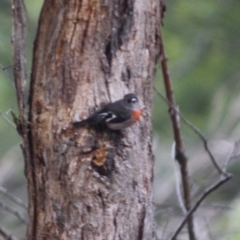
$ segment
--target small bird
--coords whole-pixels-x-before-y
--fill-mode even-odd
[[[98,111],[89,116],[88,118],[81,121],[73,122],[74,127],[78,127],[88,125],[95,125],[102,124],[106,125],[109,129],[116,130],[120,130],[129,127],[139,120],[140,116],[141,116],[142,112],[141,108],[140,108],[137,96],[133,93],[129,93],[124,96],[123,99],[108,104]]]

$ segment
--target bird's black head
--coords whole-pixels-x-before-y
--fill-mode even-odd
[[[136,95],[137,94],[131,93],[127,94],[124,96],[124,101],[129,104],[133,104],[138,102],[138,99]]]

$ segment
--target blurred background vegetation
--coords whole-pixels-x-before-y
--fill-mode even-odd
[[[210,0],[206,1],[166,0],[167,10],[164,20],[163,34],[176,100],[182,114],[204,133],[209,140],[210,147],[219,163],[223,165],[234,147],[234,142],[240,139],[240,37],[240,2],[236,0]],[[4,70],[3,68],[11,65],[12,61],[11,42],[11,6],[9,0],[1,0],[0,14],[1,18],[0,37],[0,110],[1,114],[0,119],[0,186],[3,186],[20,198],[27,202],[26,180],[25,180],[22,154],[19,145],[20,139],[15,130],[3,117],[10,118],[9,108],[16,112],[16,104],[11,66]],[[166,104],[161,98],[155,94],[154,99],[153,119],[154,133],[154,151],[156,156],[154,189],[156,208],[157,231],[160,239],[167,239],[177,226],[182,218],[182,213],[177,200],[175,183],[176,167],[171,157],[172,137],[172,132]],[[234,178],[209,197],[195,215],[196,223],[196,231],[200,239],[229,239],[234,240],[240,239],[240,229],[239,225],[240,217],[239,184],[240,180],[239,173],[240,169],[239,158],[236,158],[230,162],[229,171],[234,173]],[[182,128],[187,154],[189,158],[189,170],[191,183],[192,195],[195,200],[204,189],[218,179],[211,163],[203,148],[201,141],[189,128],[182,124]],[[27,42],[26,49],[28,74],[30,75],[32,51],[42,0],[35,1],[25,0],[28,13]],[[25,227],[16,217],[11,215],[0,207],[0,225],[5,227],[20,239],[24,239]],[[155,81],[155,86],[164,94],[161,71],[158,70]],[[27,215],[25,211],[9,201],[0,193],[0,201]],[[182,239],[187,239],[183,232]]]

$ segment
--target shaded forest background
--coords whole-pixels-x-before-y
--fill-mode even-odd
[[[167,10],[164,20],[163,34],[176,100],[182,114],[204,133],[208,139],[214,155],[220,164],[224,164],[226,158],[233,148],[234,142],[240,139],[240,50],[240,2],[236,0],[225,1],[221,0],[216,1],[212,0],[206,1],[166,0]],[[11,6],[9,1],[1,0],[0,7],[1,24],[0,31],[0,123],[0,185],[27,202],[26,187],[22,154],[19,145],[20,139],[14,128],[6,121],[6,117],[11,119],[9,110],[16,112],[16,101],[11,67],[4,69],[12,64],[11,39]],[[155,194],[157,230],[160,239],[166,239],[177,226],[182,216],[177,197],[175,184],[176,168],[171,156],[172,141],[172,132],[166,103],[155,93],[154,98],[153,120],[154,150],[156,160],[155,167],[155,179],[154,186]],[[200,239],[240,239],[240,205],[239,194],[240,170],[239,157],[231,161],[229,169],[234,175],[233,179],[223,186],[206,200],[196,214],[196,231]],[[213,167],[205,152],[201,142],[192,130],[182,124],[183,134],[190,166],[190,180],[192,192],[192,196],[196,199],[202,191],[216,179]],[[26,49],[28,74],[30,75],[32,51],[39,13],[42,5],[42,1],[25,0],[28,13],[27,40]],[[23,239],[25,234],[25,227],[23,223],[0,206],[0,226],[4,226],[16,236]],[[25,211],[12,203],[0,194],[0,202],[7,204],[27,216]],[[155,87],[163,92],[161,73],[159,69],[155,79]]]

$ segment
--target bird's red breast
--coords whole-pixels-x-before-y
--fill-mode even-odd
[[[140,117],[142,113],[142,110],[141,109],[133,111],[133,115],[132,113],[133,118],[135,121],[139,120]]]

